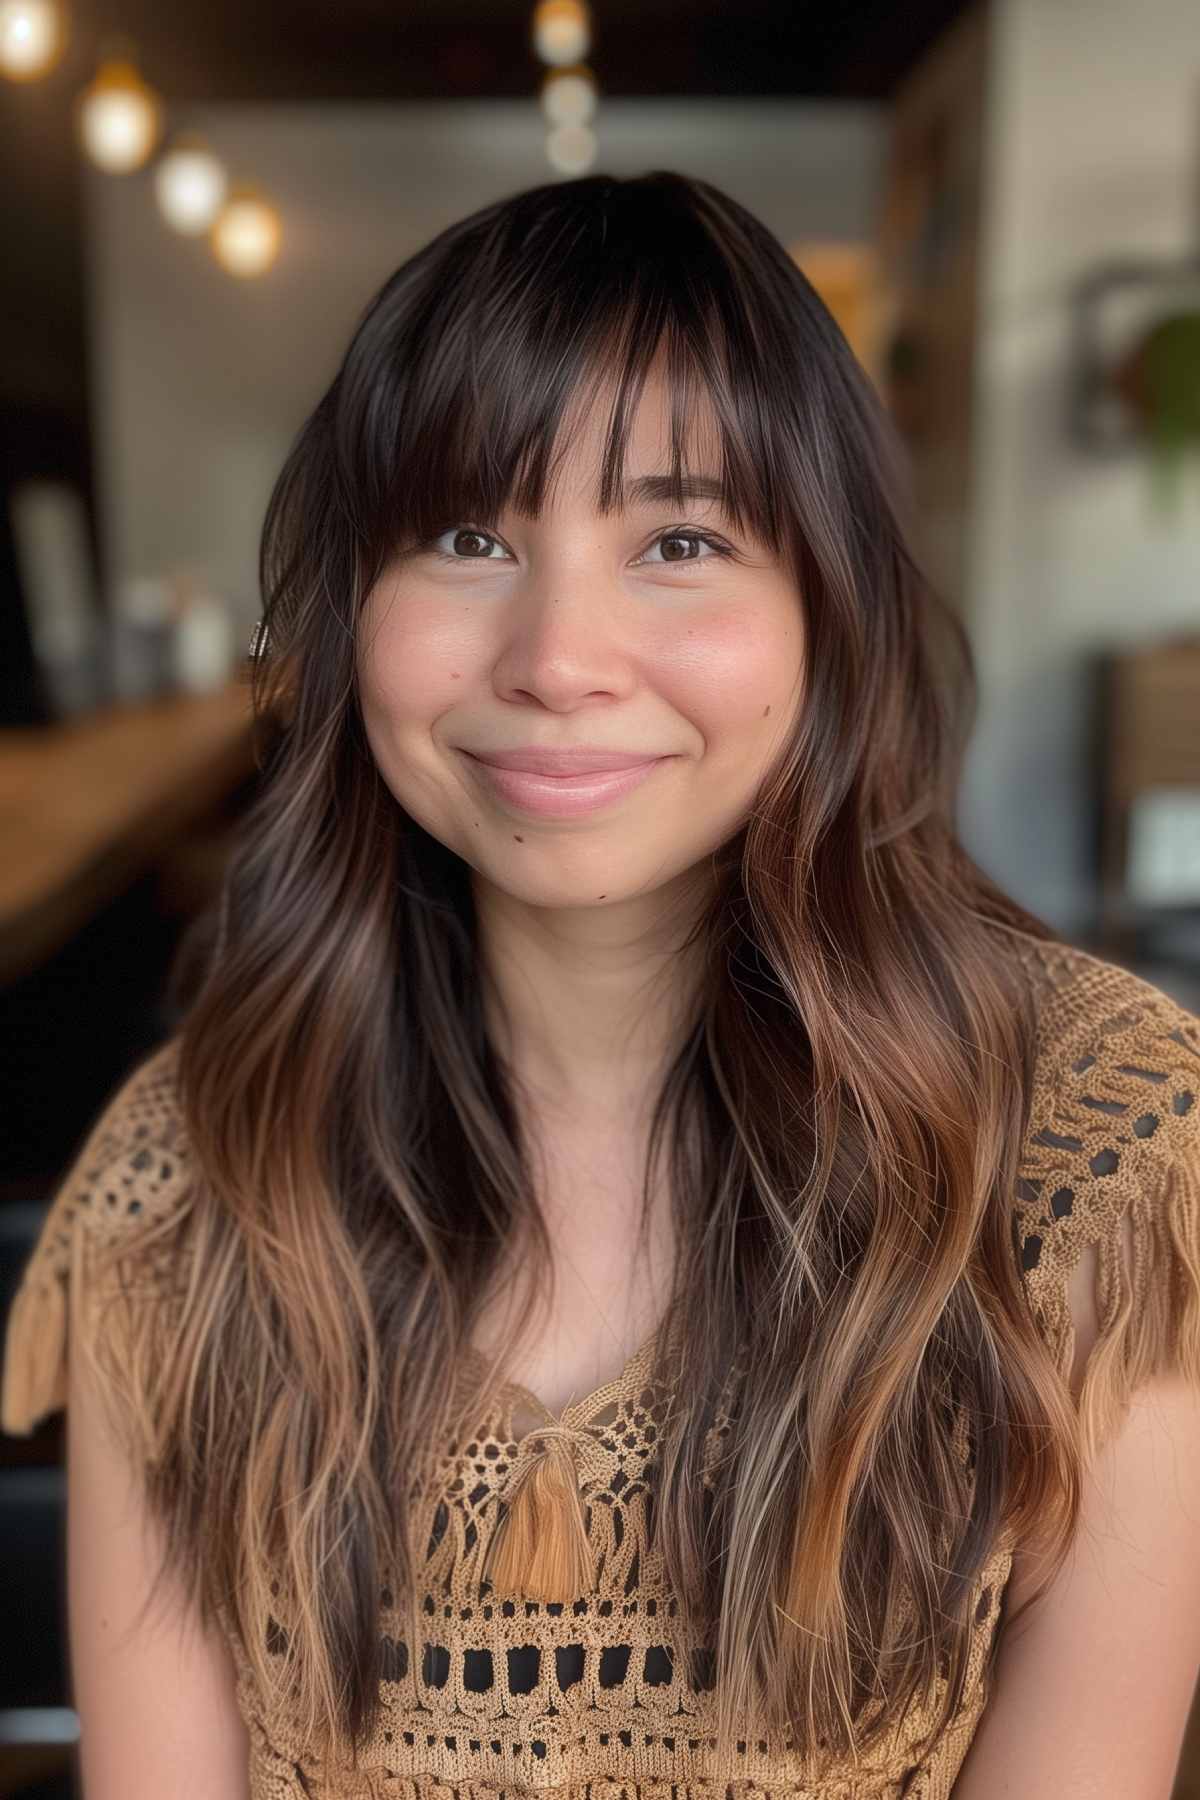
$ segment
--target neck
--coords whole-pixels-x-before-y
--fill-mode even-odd
[[[652,1102],[654,1091],[692,1016],[701,985],[703,945],[685,944],[698,901],[694,882],[608,906],[552,909],[532,907],[494,888],[476,890],[477,927],[485,984],[485,1021],[497,1052],[542,1112],[598,1120],[640,1118]]]

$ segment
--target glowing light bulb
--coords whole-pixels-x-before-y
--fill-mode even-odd
[[[61,6],[54,0],[0,0],[0,70],[13,80],[34,80],[46,74],[59,59],[66,40],[66,20]]]
[[[282,233],[281,222],[275,209],[253,191],[242,189],[230,198],[219,213],[212,230],[212,246],[218,259],[228,272],[243,277],[251,277],[262,273],[275,261],[280,245]]]
[[[595,114],[597,102],[596,83],[591,71],[581,64],[568,68],[552,69],[547,74],[541,88],[540,99],[543,112],[549,123],[556,126],[586,124]]]
[[[155,174],[156,197],[161,211],[168,224],[185,235],[197,235],[209,229],[219,213],[227,192],[228,180],[225,169],[216,157],[199,139],[181,136],[177,138],[158,164]]]
[[[580,63],[590,50],[590,21],[587,7],[579,0],[540,0],[534,11],[532,26],[533,46],[541,61],[558,66]]]
[[[97,165],[108,173],[125,173],[144,165],[162,132],[162,108],[157,95],[144,83],[130,59],[113,57],[104,61],[89,87],[82,93],[78,106],[78,127],[85,151]]]
[[[590,126],[563,124],[555,127],[548,132],[545,144],[548,160],[558,172],[570,175],[582,174],[594,163],[597,152],[596,134]]]

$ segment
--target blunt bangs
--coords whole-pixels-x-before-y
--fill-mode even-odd
[[[557,466],[570,449],[573,424],[605,404],[609,426],[597,476],[596,507],[606,513],[620,505],[628,435],[648,373],[659,358],[669,398],[670,468],[673,503],[681,506],[698,429],[714,432],[720,451],[719,476],[730,520],[779,552],[788,537],[785,505],[771,472],[789,466],[774,437],[787,423],[787,395],[780,396],[780,356],[795,362],[795,314],[808,284],[782,248],[764,229],[779,279],[764,286],[759,265],[752,283],[737,256],[737,227],[700,184],[659,172],[622,182],[603,175],[558,184],[474,215],[446,231],[397,272],[364,318],[344,365],[334,419],[339,495],[374,579],[385,561],[456,523],[493,524],[507,507],[538,518]]]

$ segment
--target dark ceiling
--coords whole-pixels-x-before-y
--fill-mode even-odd
[[[191,0],[75,0],[74,75],[85,78],[100,41],[113,34],[128,34],[137,45],[146,79],[180,100],[336,98],[392,99],[519,95],[530,91],[541,71],[528,46],[532,0],[437,0],[436,4],[383,0]],[[613,95],[789,95],[884,99],[919,55],[962,7],[961,0],[869,0],[831,5],[792,0],[594,0],[592,64],[602,90]]]

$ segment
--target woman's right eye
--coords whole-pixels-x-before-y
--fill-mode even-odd
[[[433,539],[432,544],[436,554],[445,560],[502,560],[506,553],[499,541],[490,534],[478,528],[466,527],[450,527]],[[499,558],[492,554],[499,550]]]

